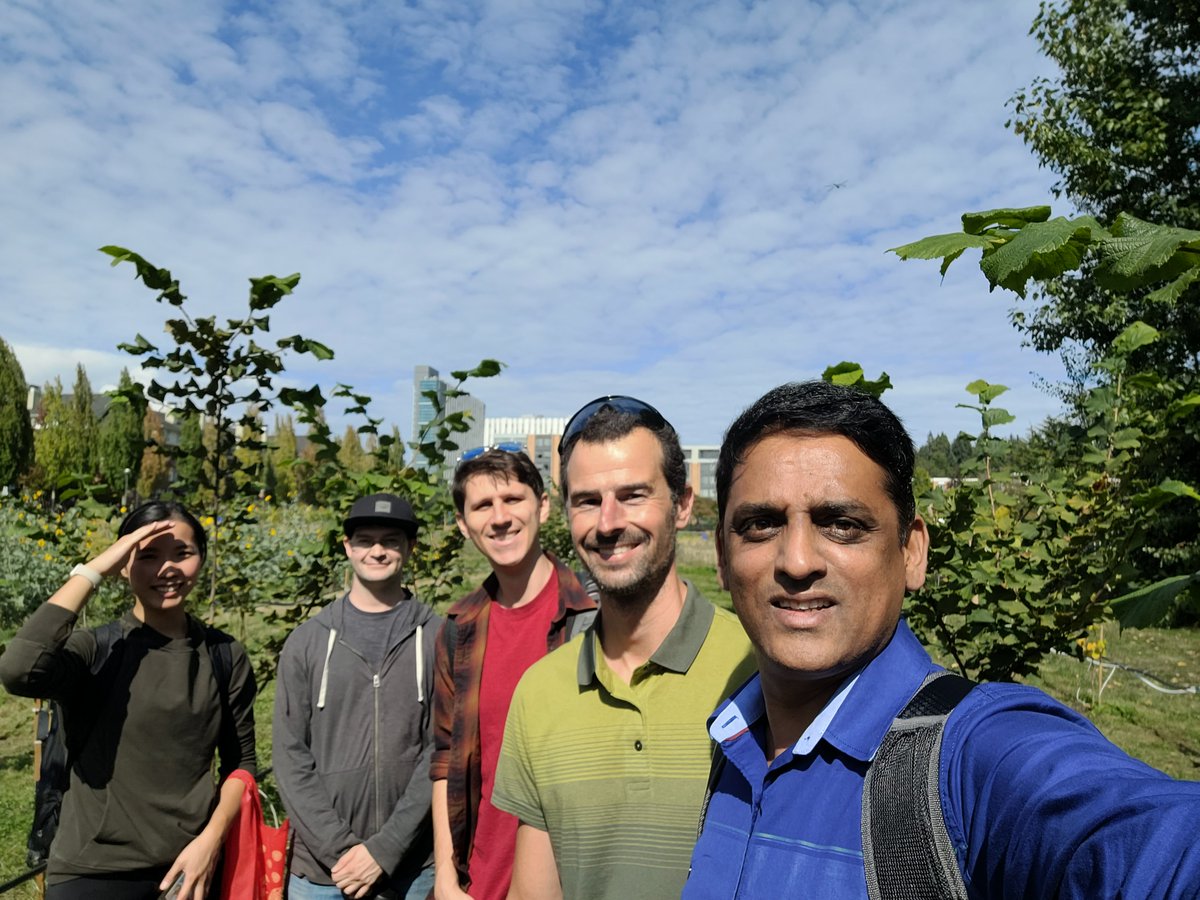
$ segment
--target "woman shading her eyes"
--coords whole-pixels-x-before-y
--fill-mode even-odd
[[[206,556],[207,538],[201,523],[179,504],[153,501],[133,510],[120,525],[116,541],[87,564],[76,567],[61,588],[29,617],[0,658],[0,679],[12,694],[55,699],[62,708],[64,733],[71,759],[70,786],[64,797],[60,825],[50,852],[47,874],[49,900],[84,898],[154,898],[182,876],[178,900],[205,900],[213,886],[222,841],[238,809],[243,782],[224,777],[237,768],[255,772],[253,705],[256,687],[244,648],[230,637],[188,615],[184,603],[197,581]],[[120,621],[95,629],[75,629],[76,619],[103,578],[120,576],[130,584],[134,606]],[[211,776],[214,756],[219,757],[220,785]]]

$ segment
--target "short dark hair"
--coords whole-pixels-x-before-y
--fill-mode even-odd
[[[768,436],[781,433],[816,435],[835,434],[849,439],[885,472],[885,489],[897,510],[902,540],[917,515],[912,485],[915,454],[913,442],[898,417],[881,401],[856,389],[819,381],[785,383],[767,392],[739,415],[726,431],[719,454],[716,474],[718,521],[723,522],[734,470],[757,443]]]
[[[147,524],[162,521],[172,520],[186,523],[192,528],[198,553],[202,562],[206,559],[207,547],[207,533],[197,518],[179,503],[171,501],[152,500],[142,504],[130,512],[123,520],[118,529],[118,537],[128,534]]]
[[[466,485],[469,479],[477,475],[487,475],[495,479],[516,481],[531,488],[537,498],[541,498],[545,493],[544,481],[539,470],[525,452],[491,448],[472,458],[459,463],[455,468],[452,485],[452,495],[456,510],[460,515],[464,512]]]
[[[622,439],[638,428],[643,428],[651,432],[660,444],[663,457],[662,468],[673,502],[677,504],[687,488],[688,482],[684,456],[678,435],[670,423],[656,413],[651,422],[650,417],[606,406],[594,413],[578,432],[574,434],[560,453],[560,477],[563,499],[569,498],[568,465],[574,447],[579,443],[606,443]]]

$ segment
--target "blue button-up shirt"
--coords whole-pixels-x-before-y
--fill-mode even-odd
[[[939,779],[945,821],[971,897],[1200,897],[1200,848],[1195,836],[1200,819],[1200,783],[1175,781],[1128,756],[1105,739],[1087,720],[1032,687],[994,684],[978,686],[951,714],[944,734]],[[683,900],[784,897],[856,900],[866,897],[861,830],[862,790],[866,771],[892,721],[935,666],[903,621],[886,649],[841,687],[797,743],[768,766],[764,750],[765,708],[757,675],[714,714],[709,728],[726,759],[711,798]]]

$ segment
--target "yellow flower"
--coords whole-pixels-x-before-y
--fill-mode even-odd
[[[43,557],[45,561],[52,561],[53,557],[51,553],[46,553]]]
[[[272,499],[272,495],[268,494],[264,497],[264,502],[270,502]]]
[[[246,512],[249,513],[255,512],[254,511],[256,507],[255,504],[251,503],[246,508]]]
[[[276,529],[272,527],[269,531],[269,535],[273,537],[276,536]]]
[[[126,514],[127,510],[126,506],[122,505],[119,510],[121,514]]]
[[[252,546],[252,542],[246,542],[244,546],[246,550],[247,549],[250,549]]]
[[[55,533],[56,536],[61,536],[65,533],[62,528],[56,528]]]
[[[294,555],[294,551],[289,549],[288,551],[287,549],[286,555],[290,557]]]
[[[37,542],[37,546],[40,548],[44,548],[46,544],[46,543],[45,539],[39,538]]]

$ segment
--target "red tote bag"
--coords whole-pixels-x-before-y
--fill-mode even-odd
[[[221,894],[222,900],[282,900],[285,884],[288,836],[288,819],[276,826],[265,823],[256,780],[249,772],[239,769],[229,775],[245,784],[238,813],[225,839]]]

